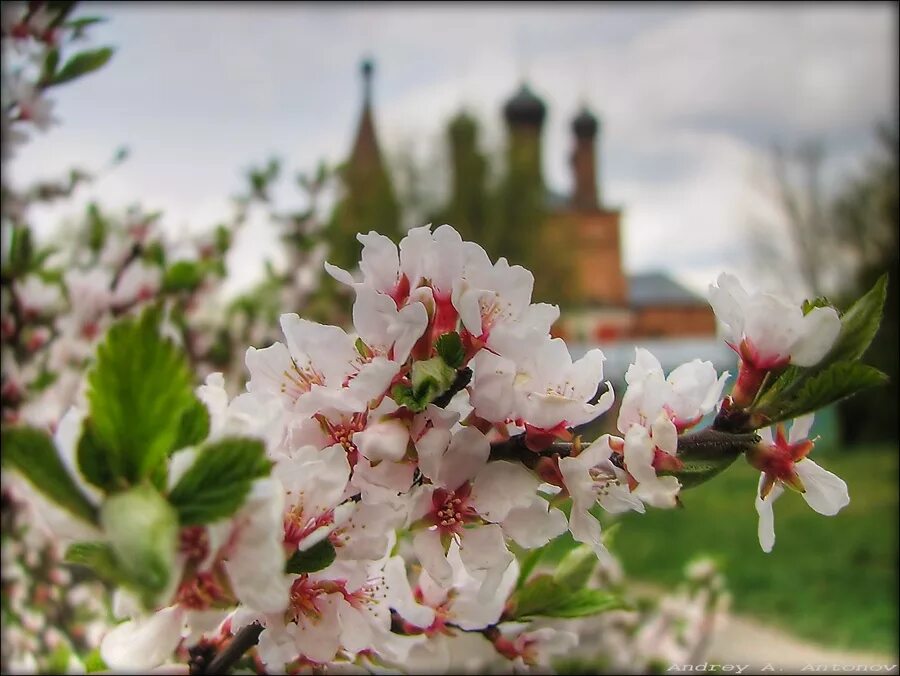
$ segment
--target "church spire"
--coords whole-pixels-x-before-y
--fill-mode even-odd
[[[373,119],[372,108],[372,83],[374,72],[374,62],[370,59],[365,59],[361,65],[361,71],[363,83],[363,105],[356,136],[350,156],[350,163],[362,171],[366,172],[383,170],[381,156]]]

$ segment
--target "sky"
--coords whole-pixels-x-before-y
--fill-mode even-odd
[[[164,224],[173,232],[202,231],[230,214],[229,197],[242,187],[242,171],[276,153],[290,173],[346,158],[361,108],[360,60],[375,59],[374,99],[376,123],[382,146],[391,158],[406,148],[423,164],[439,167],[446,120],[463,107],[480,117],[486,148],[498,151],[504,142],[501,107],[524,80],[548,105],[542,148],[545,180],[555,192],[570,192],[571,120],[584,103],[601,118],[600,179],[604,203],[623,209],[623,259],[628,272],[663,270],[700,292],[722,271],[735,271],[753,284],[754,268],[748,252],[749,222],[772,217],[765,186],[770,145],[822,140],[827,150],[826,178],[832,185],[860,170],[874,146],[874,125],[897,117],[895,3],[650,4],[639,3],[433,4],[401,3],[80,3],[79,15],[103,15],[108,21],[91,28],[91,44],[116,46],[114,59],[98,73],[52,90],[61,124],[22,148],[10,166],[14,184],[64,173],[72,165],[99,167],[123,144],[132,156],[65,206],[38,212],[38,226],[45,235],[93,198],[115,209],[135,203],[164,212]],[[230,290],[243,288],[260,275],[264,258],[280,259],[274,229],[257,220],[242,233],[230,258]],[[300,199],[287,185],[278,195],[283,205]]]

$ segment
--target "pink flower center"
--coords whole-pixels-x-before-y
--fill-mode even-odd
[[[466,482],[455,490],[440,488],[435,491],[432,496],[432,510],[430,514],[431,520],[438,528],[442,534],[459,534],[466,523],[476,522],[479,518],[476,510],[469,502],[471,487],[470,482]]]

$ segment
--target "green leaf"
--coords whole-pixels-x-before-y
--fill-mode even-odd
[[[85,657],[83,661],[84,666],[87,673],[92,673],[109,670],[109,668],[103,660],[100,654],[99,648],[95,648],[89,653]]]
[[[533,579],[513,595],[511,620],[521,620],[537,616],[561,618],[572,618],[588,616],[615,609],[626,607],[621,599],[605,591],[592,589],[581,589],[574,591],[547,575],[542,575]]]
[[[49,83],[49,85],[57,85],[71,80],[96,70],[100,68],[108,62],[112,56],[114,51],[110,46],[97,49],[84,51],[74,55],[70,58]]]
[[[59,63],[60,55],[58,48],[54,47],[47,51],[47,53],[43,62],[41,74],[39,80],[40,83],[49,83],[53,78]]]
[[[590,616],[613,610],[623,609],[628,607],[621,598],[611,593],[596,589],[583,589],[562,598],[555,604],[543,610],[542,615],[547,617],[562,618],[576,618]]]
[[[553,575],[554,581],[570,591],[576,591],[584,588],[597,566],[598,562],[597,555],[591,547],[582,544],[567,554],[558,565]]]
[[[140,317],[121,320],[112,327],[98,349],[96,362],[88,374],[88,392],[93,444],[98,455],[106,460],[116,477],[134,484],[152,474],[175,448],[181,432],[182,416],[196,401],[192,385],[192,375],[183,352],[170,340],[159,335],[161,312],[157,306],[144,311]]]
[[[542,558],[545,551],[545,547],[539,547],[528,551],[520,560],[520,570],[516,585],[517,590],[523,586]]]
[[[105,242],[108,230],[108,224],[95,202],[88,205],[87,216],[87,233],[88,245],[92,251],[98,252],[102,249]]]
[[[86,567],[91,570],[102,579],[115,584],[121,584],[125,582],[125,577],[120,569],[113,550],[110,544],[105,542],[78,542],[69,546],[65,553],[65,562]]]
[[[236,437],[225,439],[205,446],[199,450],[196,460],[180,479],[169,495],[169,501],[177,510],[180,523],[186,525],[204,524],[232,515],[243,503],[253,481],[269,474],[271,463],[266,459],[264,446],[260,440]]]
[[[68,665],[72,652],[69,645],[65,643],[61,643],[52,651],[44,665],[45,673],[52,674],[63,674],[68,672]]]
[[[816,297],[818,298],[804,300],[802,307],[803,314],[806,315],[814,309],[821,307],[831,307],[834,305],[825,297]]]
[[[201,282],[203,278],[203,273],[201,267],[196,262],[183,260],[175,263],[166,271],[163,283],[163,290],[167,292],[188,291],[195,289]]]
[[[81,520],[93,524],[97,522],[97,510],[82,492],[64,465],[49,435],[42,431],[27,426],[2,429],[2,463],[19,471],[34,487],[48,498]]]
[[[801,416],[823,408],[866,389],[884,384],[889,380],[885,374],[870,366],[857,362],[842,361],[831,365],[816,375],[808,378],[791,398],[781,403],[781,407],[766,420],[770,424]]]
[[[141,586],[148,594],[143,597],[148,605],[168,584],[175,561],[179,528],[177,512],[154,487],[148,484],[142,484],[107,498],[101,509],[101,522],[119,566],[127,579],[139,581]]]
[[[884,274],[868,292],[851,306],[841,319],[841,330],[834,346],[826,357],[827,364],[841,361],[854,361],[860,359],[865,353],[875,336],[880,325],[883,313],[883,308],[886,298],[887,274]]]
[[[391,391],[391,397],[398,405],[407,407],[410,411],[417,412],[425,411],[428,402],[419,401],[413,394],[411,387],[397,383],[399,384],[394,385]]]
[[[465,358],[465,351],[459,334],[456,331],[447,333],[441,335],[435,343],[435,349],[437,353],[444,361],[449,366],[455,370],[461,367]]]
[[[416,401],[426,405],[443,393],[452,385],[456,376],[456,370],[447,365],[440,356],[431,359],[413,362],[411,371],[412,393]]]
[[[106,21],[104,17],[91,16],[89,17],[83,17],[64,23],[65,27],[77,30],[83,30],[85,27]]]
[[[124,476],[120,454],[113,449],[106,449],[98,440],[91,420],[88,418],[84,420],[82,434],[77,446],[76,455],[78,466],[86,480],[108,493],[127,487],[127,481]]]
[[[536,615],[542,614],[544,610],[552,606],[560,595],[565,595],[565,590],[549,575],[544,574],[532,579],[512,596],[514,611],[511,619],[520,619]]]
[[[285,572],[292,574],[298,574],[315,572],[327,568],[335,560],[336,556],[335,548],[328,539],[324,539],[309,549],[302,551],[296,551],[286,563]]]
[[[196,397],[182,415],[178,437],[172,451],[199,444],[205,440],[209,434],[210,426],[210,417],[207,407]]]

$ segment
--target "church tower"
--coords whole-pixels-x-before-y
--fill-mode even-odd
[[[363,103],[356,134],[348,160],[339,169],[342,195],[336,206],[327,232],[330,245],[329,260],[336,265],[349,269],[358,263],[361,246],[356,239],[356,233],[374,230],[399,242],[400,236],[400,209],[387,168],[384,161],[377,138],[372,104],[373,90],[374,63],[370,60],[364,60],[361,66]]]

